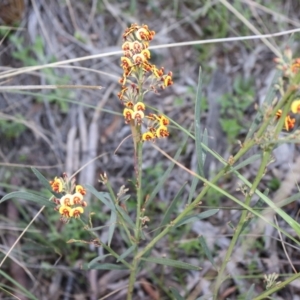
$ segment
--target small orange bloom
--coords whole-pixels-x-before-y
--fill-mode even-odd
[[[130,122],[133,118],[133,113],[135,112],[131,109],[127,108],[125,108],[123,112],[123,117],[124,115],[125,121],[126,123]]]
[[[58,193],[62,191],[63,187],[63,184],[61,179],[57,177],[55,177],[54,181],[51,181],[49,182],[51,187],[54,192],[58,192]]]
[[[72,195],[68,194],[67,194],[60,199],[60,204],[63,206],[70,206],[74,205],[73,199]]]
[[[81,215],[84,211],[85,210],[81,207],[75,207],[77,208],[73,208],[72,211],[72,215],[74,218],[78,218],[80,217],[80,213]]]
[[[134,111],[145,111],[145,104],[142,102],[137,102],[134,106]]]
[[[154,140],[155,138],[154,134],[150,132],[147,132],[142,135],[142,139],[143,141],[147,141]]]
[[[86,190],[80,185],[76,185],[75,189],[76,193],[79,193],[84,196],[85,194],[86,196]]]
[[[67,218],[71,218],[73,215],[72,209],[68,206],[66,206],[62,205],[59,209],[59,213],[64,217]]]
[[[131,61],[128,57],[121,57],[121,66],[124,70],[127,69],[128,69],[133,65]]]
[[[280,118],[282,114],[282,110],[280,108],[276,113],[276,118],[279,119]]]
[[[295,124],[295,120],[296,121],[293,117],[292,119],[289,115],[287,117],[286,115],[285,122],[285,129],[288,131],[294,128]]]
[[[75,205],[80,204],[81,204],[82,200],[83,200],[83,196],[80,192],[76,192],[76,193],[72,195],[72,200]]]
[[[167,137],[169,136],[169,133],[166,126],[160,126],[156,131],[156,136],[160,138]]]

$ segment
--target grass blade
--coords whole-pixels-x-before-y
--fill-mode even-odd
[[[218,209],[211,209],[196,215],[191,215],[184,218],[176,224],[175,228],[179,227],[179,226],[193,222],[207,218],[215,214],[220,210]]]
[[[196,99],[195,108],[195,136],[196,152],[197,158],[198,174],[203,177],[204,177],[204,164],[203,153],[202,142],[201,121],[201,113],[202,83],[202,79],[201,66],[199,69],[198,82]]]
[[[173,267],[176,268],[191,270],[201,270],[201,268],[193,265],[175,260],[170,259],[166,258],[146,257],[148,258],[143,257],[141,260],[146,261],[151,263],[160,264]]]
[[[43,205],[49,207],[53,207],[55,206],[54,202],[49,201],[49,199],[45,197],[38,195],[26,192],[11,192],[3,197],[2,199],[1,197],[0,203],[13,198],[18,198],[26,200],[37,203],[43,206]]]
[[[204,237],[202,236],[200,236],[199,239],[199,241],[204,251],[204,252],[214,268],[217,269],[213,259],[213,257],[210,250],[209,249],[207,245]]]

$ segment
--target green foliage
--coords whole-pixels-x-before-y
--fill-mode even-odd
[[[246,80],[239,76],[235,80],[233,86],[233,94],[224,95],[219,101],[221,108],[221,117],[220,122],[223,130],[226,134],[230,143],[234,143],[241,129],[245,128],[250,124],[247,124],[245,116],[245,110],[253,103],[254,93],[253,85],[251,79]]]
[[[8,120],[0,119],[0,136],[10,139],[11,138],[16,138],[20,136],[26,129],[26,126],[23,124],[19,122],[11,121],[13,120]],[[22,116],[18,114],[14,116],[16,120],[24,120],[23,116]]]
[[[34,66],[38,65],[42,63],[47,63],[46,58],[44,52],[45,45],[43,40],[41,36],[37,36],[33,44],[24,47],[25,41],[23,36],[11,35],[9,38],[10,41],[14,46],[16,50],[12,52],[12,56],[23,63],[24,66]],[[71,97],[72,93],[66,89],[53,89],[43,96],[36,96],[36,100],[39,102],[43,102],[44,97],[46,99],[51,103],[57,103],[59,106],[62,112],[66,113],[68,110],[68,103],[60,99],[66,99]],[[45,84],[54,85],[61,85],[68,84],[69,80],[69,76],[58,76],[53,68],[45,68],[40,71],[45,75]],[[55,57],[51,57],[48,62],[54,62],[56,61]]]

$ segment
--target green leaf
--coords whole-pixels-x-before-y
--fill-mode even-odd
[[[204,252],[211,263],[215,269],[217,269],[213,259],[213,257],[210,250],[209,249],[207,245],[204,237],[202,236],[200,236],[199,239],[199,241],[204,251]]]
[[[91,269],[104,270],[127,270],[129,269],[125,266],[120,264],[121,265],[112,264],[108,263],[100,264],[95,263],[90,269],[88,266],[88,264],[83,264],[82,268],[85,270]]]
[[[176,228],[182,225],[197,221],[203,219],[207,218],[215,214],[220,210],[218,209],[211,209],[196,215],[191,215],[184,218],[176,224],[175,228]]]
[[[158,228],[162,229],[157,231],[155,235],[156,237],[167,223],[168,224],[171,218],[171,214],[172,214],[176,207],[176,205],[181,196],[182,192],[183,192],[186,185],[186,183],[185,183],[178,192],[172,201],[165,214],[164,215],[162,220]]]
[[[121,255],[120,256],[117,260],[118,263],[119,261],[124,259],[135,250],[137,246],[135,244],[133,245],[129,248]]]
[[[115,206],[111,203],[110,199],[110,195],[108,193],[102,192],[97,191],[93,186],[87,184],[86,189],[90,192],[106,206],[112,210],[112,211],[114,210],[115,212]]]
[[[254,290],[255,284],[252,284],[250,288],[249,289],[249,290],[246,295],[245,300],[252,300],[254,297]]]
[[[135,225],[131,219],[128,215],[123,209],[123,208],[118,205],[116,205],[116,208],[119,213],[120,213],[124,220],[130,228],[134,229],[135,227]]]
[[[94,265],[95,264],[100,261],[105,259],[107,257],[112,255],[110,254],[104,254],[106,255],[102,255],[97,257],[90,261],[87,265],[88,269],[91,269]]]
[[[108,245],[110,248],[111,243],[114,233],[116,227],[117,219],[117,215],[115,211],[113,210],[111,210],[111,214],[109,224],[110,224],[108,232]]]
[[[0,271],[0,276],[1,274],[2,278],[5,278],[10,282],[17,288],[25,295],[26,295],[26,298],[34,300],[39,300],[25,288],[15,280],[11,277],[1,270]],[[3,282],[3,279],[2,280]]]
[[[54,207],[55,205],[53,202],[49,201],[49,199],[45,197],[38,195],[26,192],[11,192],[3,197],[2,199],[1,197],[0,203],[13,198],[18,198],[26,200],[33,202],[49,207]]]
[[[202,85],[201,66],[199,69],[198,82],[196,99],[195,108],[195,137],[196,151],[198,166],[198,172],[200,176],[204,177],[204,164],[202,143],[201,121],[200,123],[201,117],[201,107],[202,89]]]
[[[140,259],[144,261],[146,261],[152,263],[160,264],[170,266],[176,268],[192,270],[201,270],[201,268],[193,265],[175,260],[164,258],[148,257],[146,258],[144,257]]]
[[[246,165],[250,164],[259,159],[261,159],[261,154],[256,154],[246,159],[237,165],[230,169],[227,174],[228,174],[241,168],[246,166]]]
[[[170,287],[170,289],[172,293],[176,300],[184,300],[184,299],[179,293],[175,287]]]

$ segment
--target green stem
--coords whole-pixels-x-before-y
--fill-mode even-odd
[[[268,296],[279,290],[283,289],[285,286],[297,279],[300,278],[300,273],[297,273],[295,274],[283,282],[282,282],[278,284],[272,288],[269,289],[258,296],[252,299],[255,300],[263,300],[267,298],[267,296]]]
[[[244,210],[241,215],[240,219],[236,228],[228,249],[225,256],[218,274],[213,294],[213,299],[217,299],[219,289],[221,285],[224,280],[224,274],[227,264],[230,259],[238,239],[243,229],[243,225],[244,225],[247,219],[248,211]],[[293,100],[292,97],[295,92],[294,87],[290,87],[287,92],[275,107],[269,117],[265,121],[261,127],[258,131],[256,136],[259,138],[263,135],[270,121],[275,115],[278,109],[280,109],[284,104],[284,109],[280,120],[273,134],[274,139],[278,139],[277,138],[282,129],[285,118],[287,114],[290,109],[290,105]],[[245,199],[245,205],[249,206],[253,195],[264,174],[270,158],[274,144],[273,147],[268,147],[263,153],[262,161],[260,167],[253,183],[250,190],[247,195]],[[251,147],[251,139],[246,146]]]
[[[224,272],[228,263],[230,259],[235,246],[240,235],[243,229],[243,226],[247,219],[248,212],[247,210],[243,210],[239,221],[236,228],[228,249],[222,263],[220,270],[219,270],[214,290],[213,295],[213,299],[217,299],[219,289],[224,279]],[[257,187],[265,173],[266,166],[269,162],[271,152],[270,148],[263,153],[262,161],[260,167],[253,183],[250,190],[247,195],[245,199],[245,205],[249,206],[253,195]]]

